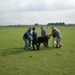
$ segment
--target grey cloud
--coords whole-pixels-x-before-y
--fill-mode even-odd
[[[38,23],[45,23],[47,24],[49,22],[58,22],[63,21],[68,23],[69,22],[73,22],[71,23],[75,22],[74,19],[75,21],[75,4],[74,0],[0,0],[0,24],[32,24],[37,22]]]
[[[0,7],[1,10],[0,10],[0,13],[12,13],[12,12],[27,12],[27,11],[60,11],[60,10],[69,10],[69,9],[75,9],[75,3],[71,2],[70,0],[48,0],[46,1],[46,0],[34,0],[29,2],[29,3],[25,4],[26,1],[24,1],[24,5],[23,2],[22,2],[22,4],[20,3],[21,1],[20,0],[16,1],[14,0],[14,3],[8,3],[8,2],[4,1],[5,3],[3,3],[4,5],[2,6],[2,4],[1,4],[2,7]],[[23,1],[23,0],[22,1]]]
[[[24,11],[22,12],[29,11],[55,11],[64,10],[75,9],[75,5],[73,4],[72,3],[72,2],[67,1],[69,0],[64,1],[58,0],[57,1],[53,0],[53,2],[49,1],[48,2],[44,1],[40,1],[42,0],[38,1],[35,1],[31,2],[26,5],[16,9],[19,11]]]

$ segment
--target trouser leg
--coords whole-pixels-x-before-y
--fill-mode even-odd
[[[39,47],[36,42],[36,47],[38,51],[39,49]]]
[[[29,45],[31,48],[31,37],[29,40]]]
[[[33,39],[32,44],[33,50],[35,50],[34,41]]]
[[[23,35],[24,44],[25,42],[24,49],[25,51],[26,48],[26,40],[24,36]]]

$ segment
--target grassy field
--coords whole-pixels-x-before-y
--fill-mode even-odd
[[[49,40],[49,48],[44,48],[41,43],[41,49],[38,51],[33,51],[29,50],[25,51],[23,49],[24,45],[24,41],[23,41],[22,37],[24,33],[27,29],[26,27],[20,27],[12,28],[14,27],[8,28],[0,28],[0,75],[75,75],[75,26],[65,26],[61,27],[57,26],[57,28],[61,31],[62,39],[61,44],[62,42],[62,47],[57,49],[51,47],[52,45],[51,40],[52,42],[52,36]],[[47,32],[49,35],[51,32],[51,27],[44,27],[44,28]],[[38,34],[39,37],[40,35],[40,27],[37,27],[36,30]]]

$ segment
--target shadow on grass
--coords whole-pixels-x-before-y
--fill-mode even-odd
[[[17,54],[25,52],[31,52],[32,50],[23,50],[23,46],[22,48],[17,48],[7,49],[3,50],[0,54],[2,55],[0,56],[6,56],[10,55]],[[56,48],[48,47],[50,48],[41,47],[40,50],[34,50],[35,51],[39,51],[52,50]]]
[[[1,52],[1,56],[4,56],[16,54],[26,52],[22,49],[24,48],[13,48],[11,49],[6,49]]]
[[[44,48],[46,47],[41,47],[40,49],[41,51],[48,50],[54,50],[55,48],[54,47],[50,47]]]

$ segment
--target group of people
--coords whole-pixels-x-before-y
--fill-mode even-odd
[[[35,44],[37,48],[38,51],[39,49],[39,48],[37,44],[37,34],[34,27],[32,29],[30,28],[24,33],[23,38],[23,39],[25,43],[24,50],[28,49],[26,48],[31,49],[31,35],[32,37],[32,46],[34,51],[35,49]]]
[[[38,47],[37,40],[38,38],[37,33],[35,27],[31,28],[30,28],[24,33],[23,37],[24,43],[25,41],[24,50],[29,49],[31,49],[31,37],[32,39],[32,50],[35,50],[35,44],[38,51],[39,49],[39,45]],[[49,34],[49,36],[52,36],[53,37],[52,42],[53,46],[52,47],[58,48],[61,47],[61,42],[60,44],[61,40],[61,37],[60,32],[57,28],[53,27],[52,26],[52,30],[51,34]],[[46,32],[43,28],[42,26],[41,28],[41,37],[43,37],[48,36],[48,34]],[[56,44],[56,47],[55,46]]]

